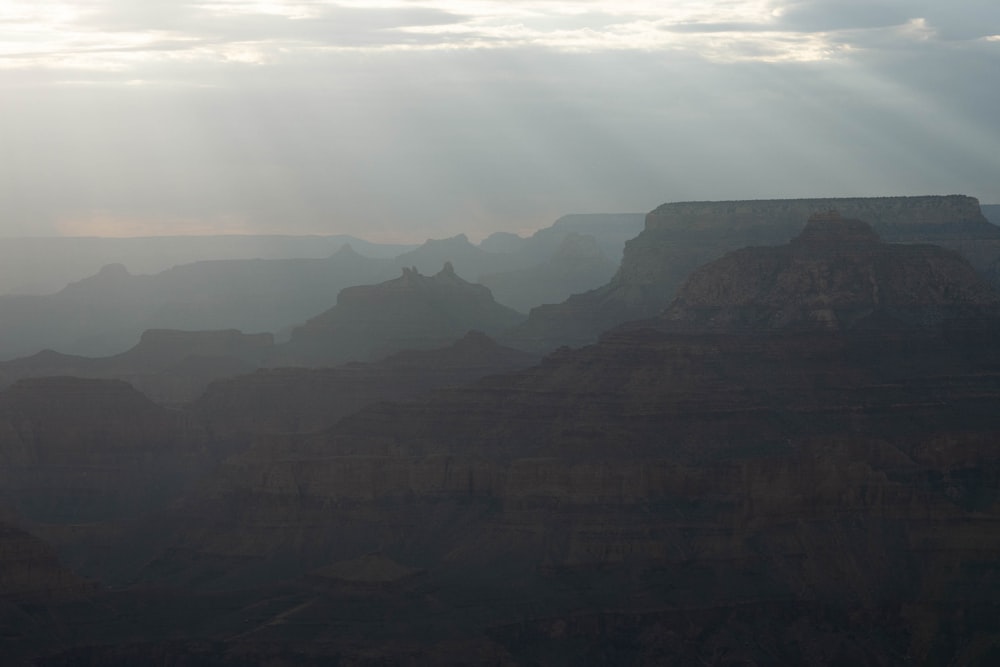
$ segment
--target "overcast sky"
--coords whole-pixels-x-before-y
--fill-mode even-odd
[[[375,240],[415,241],[467,232],[475,239],[495,230],[529,231],[549,224],[563,213],[646,211],[667,200],[964,193],[1000,203],[1000,3],[995,0],[750,0],[708,1],[382,0],[359,2],[205,0],[1,0],[0,5],[0,235],[141,235],[195,233],[351,233]]]

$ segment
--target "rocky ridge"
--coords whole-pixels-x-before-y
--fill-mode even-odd
[[[335,307],[313,318],[293,331],[291,340],[283,349],[286,358],[309,365],[375,360],[404,349],[429,349],[447,345],[472,330],[493,334],[505,330],[523,319],[522,315],[495,302],[488,288],[462,280],[449,261],[440,272],[431,276],[423,276],[414,268],[404,268],[400,277],[380,284],[350,287],[340,291]]]
[[[196,399],[213,380],[249,372],[261,366],[274,351],[274,337],[270,334],[244,334],[236,330],[202,331],[146,330],[137,345],[121,354],[96,358],[61,354],[49,349],[28,357],[0,363],[0,389],[21,379],[35,377],[66,376],[125,380],[157,403],[170,406],[182,405]]]
[[[619,271],[606,286],[571,297],[562,303],[533,309],[527,321],[502,339],[508,345],[545,352],[561,345],[582,345],[595,341],[599,333],[627,321],[651,317],[667,307],[688,275],[700,265],[742,247],[785,243],[798,234],[811,215],[837,209],[843,217],[868,221],[885,241],[901,243],[935,243],[958,251],[984,274],[1000,257],[1000,228],[985,219],[975,198],[959,195],[943,196],[774,200],[666,203],[648,214],[644,231],[627,244]]]
[[[1000,297],[958,253],[928,244],[884,244],[871,226],[862,221],[843,218],[837,211],[812,216],[803,231],[787,245],[737,250],[694,271],[661,320],[702,330],[713,327],[731,331],[740,328],[771,329],[814,328],[842,329],[864,327],[924,329],[1000,318]]]

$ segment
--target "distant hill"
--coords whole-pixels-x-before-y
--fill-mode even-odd
[[[449,262],[441,271],[431,276],[424,276],[415,268],[404,268],[400,277],[380,284],[350,287],[341,291],[334,307],[310,320],[293,331],[291,339],[283,348],[288,360],[301,365],[325,365],[350,361],[373,361],[403,349],[427,349],[446,345],[473,330],[494,334],[505,330],[522,320],[523,315],[496,302],[486,287],[468,282],[461,278]]]
[[[215,260],[184,265],[153,275],[132,275],[122,264],[108,265],[95,275],[70,285],[54,295],[32,296],[0,296],[0,360],[28,355],[47,348],[70,354],[105,356],[119,353],[135,345],[143,331],[150,329],[209,330],[234,328],[246,332],[274,332],[315,315],[335,304],[337,293],[345,287],[388,279],[394,271],[391,260],[367,258],[347,246],[325,259],[242,260]]]
[[[539,230],[529,237],[524,238],[507,232],[496,233],[483,240],[479,246],[485,250],[497,253],[519,253],[529,256],[532,264],[543,261],[557,251],[568,235],[579,234],[593,236],[601,252],[611,261],[617,264],[620,260],[626,242],[639,234],[644,227],[645,213],[613,213],[611,214],[570,214],[561,217],[550,226]]]
[[[235,330],[202,331],[146,330],[136,346],[121,354],[98,358],[68,355],[48,350],[27,357],[0,363],[0,389],[22,379],[36,377],[66,376],[125,380],[157,403],[164,405],[184,404],[197,398],[211,382],[217,379],[250,372],[261,366],[274,352],[274,337],[268,333],[248,335]]]
[[[372,243],[349,235],[314,236],[247,235],[227,235],[223,236],[175,236],[130,238],[62,237],[12,238],[0,240],[0,294],[51,294],[72,283],[94,274],[103,266],[116,263],[123,264],[131,274],[155,274],[179,265],[209,260],[244,259],[271,259],[326,258],[348,244],[363,255],[374,258],[393,257],[414,247],[409,245]]]
[[[476,282],[489,275],[507,301],[524,310],[548,302],[559,302],[574,292],[606,283],[608,266],[602,258],[560,249],[560,245],[581,234],[573,229],[590,229],[599,249],[631,232],[616,216],[570,216],[527,239],[509,235],[519,250],[496,253],[474,245],[464,235],[428,241],[420,246],[380,246],[344,237],[234,237],[131,239],[21,239],[0,245],[0,256],[20,246],[24,251],[6,264],[0,261],[0,276],[22,265],[59,277],[96,257],[114,257],[114,261],[52,294],[33,295],[0,294],[0,360],[17,358],[48,349],[66,354],[101,356],[116,355],[134,346],[142,332],[149,329],[204,330],[235,329],[245,332],[271,332],[284,339],[294,326],[332,307],[341,288],[383,282],[407,267],[430,274],[449,261],[458,273]],[[214,259],[181,264],[148,276],[119,261],[131,257],[145,257],[145,269],[179,258],[185,253],[198,255],[217,251],[218,255],[302,253],[303,257],[280,259]],[[52,250],[43,262],[37,253]],[[581,243],[570,241],[572,247],[582,248]]]
[[[561,302],[571,295],[603,285],[613,276],[617,267],[601,250],[594,236],[571,232],[563,237],[558,247],[545,260],[527,268],[499,273],[479,275],[479,282],[490,288],[497,301],[523,312],[542,304]]]

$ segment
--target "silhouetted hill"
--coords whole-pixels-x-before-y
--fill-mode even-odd
[[[108,265],[95,275],[66,287],[57,294],[42,296],[0,296],[0,358],[14,358],[49,348],[65,353],[109,356],[134,346],[145,329],[211,330],[216,329],[239,329],[246,332],[277,331],[329,308],[341,288],[388,278],[393,272],[391,260],[366,259],[347,245],[326,259],[206,261],[177,267],[155,275],[132,275],[120,264]]]
[[[121,263],[133,274],[155,274],[179,265],[211,260],[242,259],[273,259],[326,258],[348,243],[368,258],[391,258],[412,248],[406,245],[373,243],[347,235],[320,236],[240,235],[219,236],[183,236],[126,238],[92,237],[9,238],[0,243],[0,294],[50,294],[95,273],[106,264]]]
[[[335,307],[313,318],[293,331],[292,340],[283,348],[288,360],[309,365],[322,365],[359,360],[375,360],[404,349],[427,349],[446,345],[473,330],[494,333],[504,330],[523,319],[522,315],[495,302],[489,290],[484,286],[467,282],[459,277],[449,262],[434,276],[422,276],[415,268],[404,268],[399,278],[375,285],[357,286],[341,290]]]
[[[149,330],[143,333],[138,344],[129,350],[118,355],[100,358],[66,355],[48,350],[27,357],[0,363],[0,387],[5,387],[22,378],[54,376],[118,379],[125,380],[156,402],[166,405],[182,404],[197,398],[211,381],[251,371],[263,365],[274,352],[273,336],[269,333],[249,335],[233,330],[191,332],[170,330]]]

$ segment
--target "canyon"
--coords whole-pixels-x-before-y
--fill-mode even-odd
[[[0,480],[1,564],[38,553],[35,575],[14,564],[0,583],[0,613],[13,620],[2,640],[24,665],[430,664],[616,664],[991,665],[1000,657],[1000,454],[997,450],[1000,377],[1000,296],[961,252],[917,237],[970,237],[953,216],[972,209],[964,198],[841,205],[789,202],[787,240],[725,251],[671,288],[663,274],[648,277],[668,302],[627,311],[643,316],[612,324],[593,343],[537,357],[471,332],[433,350],[398,351],[380,361],[323,368],[268,368],[212,383],[200,398],[174,409],[157,405],[120,380],[51,378],[20,379],[0,394],[0,454],[13,472]],[[343,304],[363,310],[441,283],[495,314],[490,298],[447,268],[430,277],[411,269],[387,284],[342,292]],[[671,225],[710,234],[712,205],[674,206]],[[749,236],[781,206],[738,203]],[[645,239],[629,242],[619,275],[632,280]],[[887,242],[903,218],[913,220],[906,243]],[[331,310],[316,335],[329,335],[344,323]],[[147,476],[161,470],[175,481],[166,494]],[[975,216],[967,221],[974,236],[990,233]],[[171,473],[160,456],[184,462]],[[659,233],[652,213],[644,235]]]

